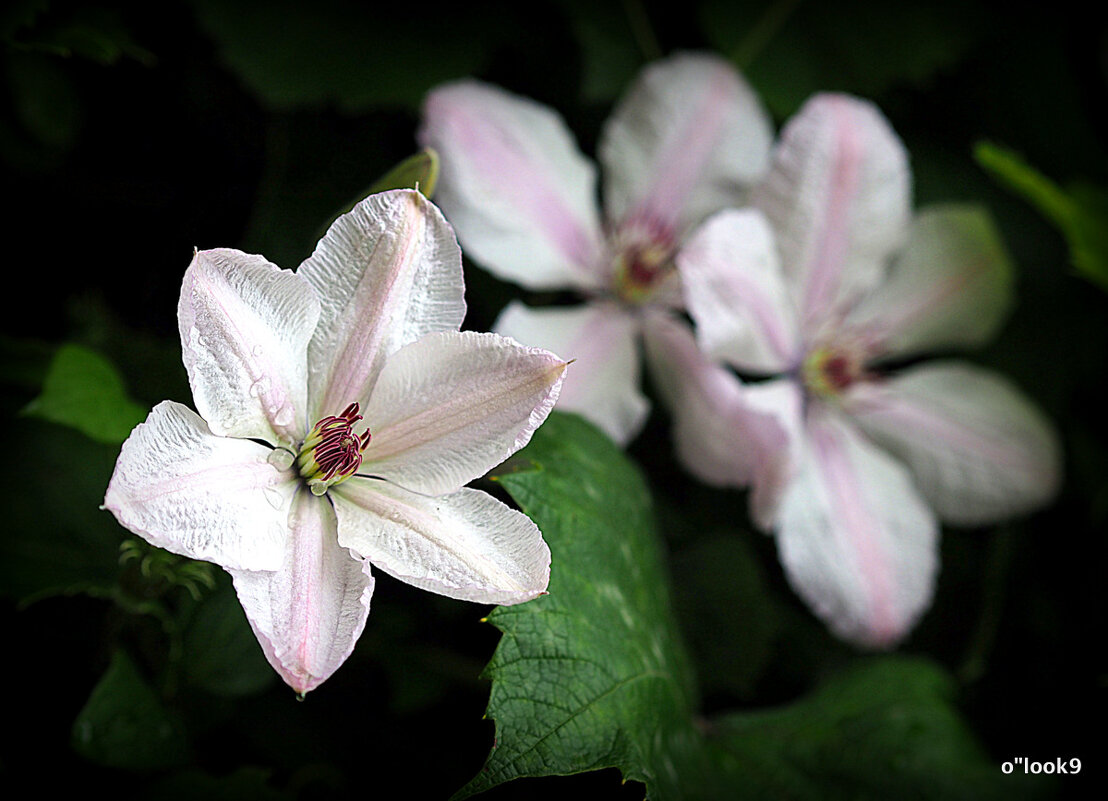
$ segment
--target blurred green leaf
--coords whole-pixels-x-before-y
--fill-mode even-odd
[[[812,94],[823,91],[847,91],[873,99],[897,84],[919,84],[953,65],[968,51],[983,28],[979,8],[950,0],[920,4],[876,4],[863,0],[843,0],[833,3],[774,0],[741,4],[728,0],[708,0],[701,7],[701,27],[712,46],[730,57],[755,85],[772,112],[782,119],[793,113]]]
[[[121,650],[116,650],[106,672],[94,689],[73,725],[72,742],[75,750],[90,761],[110,767],[136,771],[157,770],[182,764],[189,759],[189,746],[181,722],[164,708],[154,691],[149,687],[129,657]]]
[[[78,56],[106,65],[114,64],[127,57],[148,64],[155,60],[150,52],[136,44],[121,20],[119,10],[94,4],[63,4],[22,0],[4,13],[0,26],[0,33],[7,44],[18,50],[44,53],[65,58]]]
[[[949,674],[928,661],[906,657],[883,657],[866,660],[830,680],[808,697],[782,709],[732,714],[714,723],[710,743],[728,773],[750,796],[819,801],[829,798],[870,799],[906,798],[943,800],[950,799],[1024,798],[1040,788],[1040,783],[1002,774],[999,765],[984,753],[954,705],[955,685]]]
[[[1014,152],[989,142],[980,142],[975,147],[974,154],[977,162],[999,182],[1031,204],[1052,224],[1060,231],[1067,241],[1073,265],[1080,275],[1108,290],[1108,189],[1086,185],[1074,185],[1066,191],[1027,163]]]
[[[424,94],[437,83],[480,71],[490,52],[498,14],[484,14],[470,3],[456,8],[439,7],[414,15],[407,8],[324,0],[308,4],[287,0],[260,0],[232,3],[215,0],[192,0],[202,23],[219,44],[225,61],[263,102],[277,110],[334,103],[347,112],[381,105],[418,106]]]
[[[652,52],[646,53],[636,41],[636,31],[628,14],[628,3],[598,3],[587,0],[559,0],[567,15],[580,48],[581,58],[581,100],[591,103],[611,103],[623,92],[633,79],[645,60],[661,56],[655,41],[648,45]]]
[[[568,774],[617,766],[627,779],[646,782],[650,797],[680,797],[680,782],[693,776],[677,763],[696,752],[697,735],[691,720],[696,697],[692,673],[673,616],[660,544],[654,529],[650,499],[640,473],[607,438],[580,418],[554,413],[538,431],[524,453],[540,469],[500,476],[499,481],[540,527],[553,553],[549,595],[519,606],[496,608],[488,620],[505,633],[484,675],[493,681],[487,716],[496,720],[496,740],[485,767],[457,796],[465,797],[518,777]]]
[[[183,672],[190,682],[217,696],[240,696],[258,693],[271,685],[276,675],[266,660],[251,629],[244,612],[226,575],[221,572],[218,589],[206,597],[198,607],[184,635],[183,660]]]
[[[94,351],[79,345],[67,344],[59,348],[51,364],[44,383],[42,394],[24,408],[25,414],[75,428],[95,440],[106,443],[118,444],[123,442],[134,427],[144,419],[147,410],[130,399],[126,394],[121,377],[108,361]]]
[[[294,794],[274,788],[270,783],[270,771],[261,768],[243,767],[225,776],[212,776],[197,770],[184,770],[152,784],[136,797],[153,799],[157,801],[194,801],[201,798],[207,801],[282,801],[296,798]]]
[[[426,148],[400,162],[379,179],[366,191],[365,196],[394,189],[407,188],[417,189],[428,199],[433,197],[439,174],[440,160],[437,152],[431,148]]]

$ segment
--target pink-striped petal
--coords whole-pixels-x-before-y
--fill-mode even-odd
[[[381,476],[409,489],[434,495],[452,492],[496,466],[529,441],[534,430],[544,421],[557,399],[567,364],[549,351],[522,346],[508,338],[489,333],[443,332],[429,335],[395,353],[384,366],[364,414],[372,438],[365,451],[361,472]]]
[[[478,81],[466,80],[444,85],[427,95],[418,141],[439,151],[443,162],[435,196],[455,227],[468,255],[501,278],[535,289],[600,286],[606,276],[599,271],[602,242],[596,198],[596,167],[580,153],[569,129],[555,112],[531,100]]]
[[[599,427],[618,444],[625,445],[640,431],[649,411],[649,403],[640,389],[640,371],[637,341],[639,326],[635,318],[613,303],[596,302],[578,306],[534,309],[513,301],[501,314],[494,327],[496,331],[527,345],[547,348],[572,361],[558,400],[558,409],[578,413]]]
[[[311,288],[291,271],[282,270],[261,257],[227,249],[197,252],[185,274],[178,309],[183,357],[197,409],[216,435],[263,439],[274,444],[295,442],[306,434],[307,348],[321,311]]]
[[[905,238],[910,212],[911,180],[905,148],[878,109],[869,102],[844,95],[822,93],[810,99],[783,129],[767,178],[753,191],[752,202],[764,212],[774,228],[781,262],[799,305],[805,333],[816,333],[816,329],[862,293],[876,285],[884,275],[889,257]]]
[[[817,407],[809,410],[807,449],[796,474],[785,493],[778,515],[776,533],[780,558],[791,586],[838,636],[857,644],[870,647],[890,647],[903,638],[930,604],[938,565],[938,524],[916,489],[906,469],[830,412]]]
[[[720,211],[699,227],[679,253],[677,260],[689,312],[696,324],[698,341],[707,353],[742,369],[754,371],[781,372],[795,365],[800,346],[795,310],[784,280],[770,227],[760,212],[754,209]]]
[[[742,191],[754,183],[766,169],[773,134],[769,116],[751,87],[723,58],[703,53],[680,53],[646,67],[605,124],[598,150],[604,169],[605,208],[610,222],[639,218],[664,227],[678,235],[713,212],[740,201]]]
[[[230,570],[238,597],[267,659],[286,683],[301,695],[313,690],[334,673],[350,655],[365,626],[374,584],[367,565],[355,558],[337,540],[335,514],[330,502],[301,489],[294,498],[288,520],[289,533],[282,564],[278,570],[270,572]]]
[[[549,580],[550,552],[537,527],[528,517],[483,492],[467,488],[446,496],[430,497],[413,493],[387,482],[356,477],[336,488],[333,494],[338,521],[340,542],[381,570],[409,584],[456,599],[508,605],[529,600],[545,592]]]
[[[850,408],[856,421],[871,436],[910,467],[920,490],[943,521],[964,525],[977,525],[995,522],[1042,507],[1056,495],[1061,479],[1061,449],[1057,434],[1045,416],[1006,378],[959,362],[932,362],[908,370],[882,384],[860,385],[850,398]]]
[[[309,347],[311,424],[323,416],[338,414],[352,402],[364,404],[386,359],[402,347],[430,332],[458,330],[465,314],[464,285],[460,251],[452,230],[436,207],[415,190],[395,190],[368,197],[335,221],[309,258],[300,267],[297,273],[315,289],[323,308],[318,327]]]
[[[272,450],[254,441],[215,436],[201,417],[181,404],[166,400],[154,408],[144,423],[137,426],[123,446],[103,503],[122,525],[153,544],[189,558],[210,561],[227,568],[271,570],[280,566],[285,545],[289,499],[298,481],[294,472],[277,468],[267,460]]]
[[[759,387],[744,385],[733,373],[706,358],[697,347],[688,325],[657,313],[649,317],[644,328],[648,363],[654,383],[672,415],[677,458],[691,474],[710,485],[725,487],[753,486],[750,510],[758,523],[767,526],[791,467],[790,431],[789,418],[800,419],[800,396],[791,381],[778,381]]]
[[[1012,269],[999,234],[988,212],[982,207],[951,204],[924,209],[914,220],[906,245],[894,262],[889,277],[852,311],[846,324],[863,330],[876,349],[889,354],[916,353],[944,348],[982,345],[992,338],[1008,313],[1012,300]]]

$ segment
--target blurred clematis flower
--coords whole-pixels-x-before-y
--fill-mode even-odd
[[[469,255],[497,276],[532,290],[574,290],[585,297],[584,305],[532,308],[515,301],[506,308],[493,329],[522,341],[575,357],[574,369],[563,390],[559,405],[588,417],[623,445],[639,431],[650,408],[640,389],[639,338],[642,328],[682,303],[672,257],[688,230],[711,213],[736,203],[767,166],[772,134],[769,118],[753,91],[726,61],[710,55],[682,53],[646,67],[603,127],[597,152],[604,171],[603,215],[597,204],[597,167],[581,154],[563,120],[555,112],[531,100],[470,79],[448,84],[431,92],[424,103],[420,142],[439,151],[443,163],[436,196]]]
[[[486,603],[513,604],[541,595],[548,584],[550,553],[538,529],[525,515],[466,485],[523,446],[548,414],[559,392],[566,364],[549,352],[521,346],[503,336],[459,331],[465,310],[461,254],[451,229],[438,210],[416,191],[396,190],[369,197],[335,222],[297,272],[280,269],[259,256],[228,249],[197,252],[185,274],[178,311],[183,356],[198,413],[172,400],[160,403],[124,444],[103,503],[125,527],[165,550],[225,567],[269,663],[301,695],[327,679],[350,654],[365,624],[374,583],[370,564],[403,581],[450,597]]]
[[[827,93],[812,98],[784,128],[767,177],[752,191],[750,208],[719,212],[694,233],[677,258],[701,351],[747,375],[771,379],[745,386],[729,371],[702,356],[701,379],[671,391],[680,458],[693,473],[715,485],[754,484],[752,517],[775,534],[781,560],[791,585],[837,635],[861,645],[888,647],[904,637],[931,601],[937,568],[939,522],[975,526],[1026,512],[1049,502],[1060,481],[1060,447],[1050,423],[1008,380],[955,359],[918,361],[921,354],[982,344],[998,330],[1011,302],[1010,267],[997,233],[983,209],[953,205],[926,208],[912,217],[909,163],[903,145],[880,112],[867,101]],[[689,331],[673,325],[650,342],[661,360],[694,359]],[[777,426],[749,416],[751,409],[777,410]]]

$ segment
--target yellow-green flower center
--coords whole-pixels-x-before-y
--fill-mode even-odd
[[[622,226],[613,238],[614,254],[612,263],[614,292],[624,301],[633,304],[639,304],[649,299],[662,281],[672,272],[674,245],[672,236],[663,227],[639,222]]]
[[[811,394],[826,399],[836,398],[863,376],[864,364],[860,355],[847,350],[824,346],[813,349],[804,360],[801,370],[804,385]]]
[[[350,404],[340,415],[325,417],[315,425],[302,444],[296,462],[299,472],[315,495],[323,495],[328,488],[344,481],[356,473],[362,462],[362,454],[371,439],[369,430],[360,435],[353,434],[353,425],[363,418],[359,413],[359,403]]]

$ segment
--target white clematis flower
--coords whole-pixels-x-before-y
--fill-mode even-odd
[[[563,390],[559,407],[582,413],[623,445],[632,439],[644,423],[649,404],[640,389],[638,337],[644,326],[665,318],[658,312],[682,306],[672,257],[686,233],[709,214],[740,201],[743,192],[766,168],[773,134],[769,118],[753,91],[726,61],[715,56],[684,53],[647,66],[605,124],[597,152],[605,171],[603,216],[596,202],[597,167],[580,153],[565,123],[555,112],[535,102],[474,80],[455,81],[431,92],[425,102],[419,139],[443,156],[437,198],[471,257],[498,276],[532,290],[574,289],[586,297],[584,306],[533,309],[514,301],[493,327],[500,333],[574,357],[574,370]]]
[[[280,269],[260,257],[233,250],[198,251],[185,274],[178,312],[184,360],[198,413],[170,400],[159,404],[124,444],[103,504],[122,525],[162,548],[226,568],[264,653],[279,675],[301,695],[317,687],[347,659],[366,622],[373,585],[370,564],[405,582],[455,598],[508,605],[540,596],[548,584],[550,553],[538,529],[527,517],[480,491],[463,487],[525,445],[555,404],[566,364],[548,351],[525,347],[499,335],[458,331],[465,312],[461,255],[452,230],[435,207],[415,191],[398,190],[371,196],[338,219],[296,272]]]
[[[718,365],[704,366],[715,382],[694,381],[682,391],[733,415],[751,408],[776,409],[778,425],[760,428],[761,418],[721,439],[719,416],[690,421],[693,402],[674,404],[679,453],[691,471],[712,484],[735,485],[744,476],[755,484],[753,515],[762,526],[774,530],[783,566],[793,587],[839,636],[863,645],[890,646],[905,635],[930,603],[937,571],[939,522],[972,525],[994,522],[1042,506],[1056,493],[1060,478],[1060,446],[1051,424],[1008,380],[949,358],[891,370],[888,360],[983,343],[997,331],[1011,302],[1009,265],[998,236],[984,211],[965,206],[939,206],[912,216],[907,153],[884,117],[869,102],[829,93],[812,98],[784,128],[769,174],[752,193],[751,207],[717,213],[695,233],[677,258],[702,351],[746,374],[773,378],[742,389],[733,374]],[[673,355],[681,334],[672,332],[655,343],[660,353]]]

